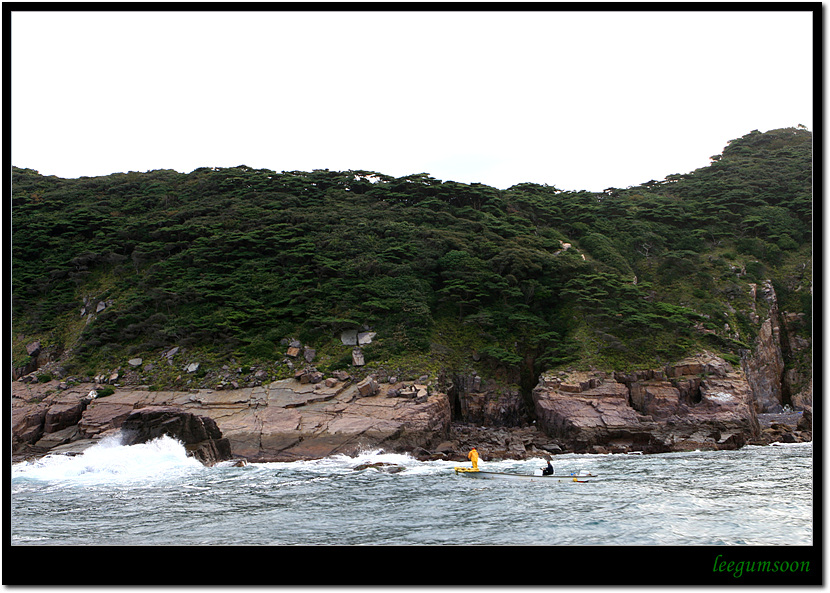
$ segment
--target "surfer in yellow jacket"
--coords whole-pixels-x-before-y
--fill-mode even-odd
[[[478,471],[478,460],[479,456],[477,451],[474,446],[468,454],[468,459],[470,459],[472,463],[472,471]]]

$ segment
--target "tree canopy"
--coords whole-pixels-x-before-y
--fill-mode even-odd
[[[377,360],[435,352],[436,345],[483,354],[483,364],[540,371],[567,364],[636,365],[677,357],[702,346],[737,357],[758,330],[742,318],[750,308],[747,283],[772,279],[789,310],[810,314],[809,288],[812,251],[812,134],[804,129],[789,128],[735,138],[707,167],[630,188],[572,192],[527,182],[502,191],[485,185],[439,181],[424,173],[397,178],[373,171],[273,171],[248,167],[202,168],[186,174],[168,170],[66,179],[43,176],[31,169],[12,169],[12,316],[15,335],[45,336],[73,354],[79,368],[95,364],[117,364],[132,355],[158,352],[175,345],[201,348],[247,361],[280,356],[280,340],[297,336],[305,342],[325,344],[345,329],[371,328],[379,335],[373,351]],[[111,302],[88,323],[78,321],[85,302]],[[450,344],[446,328],[455,326],[464,340]]]

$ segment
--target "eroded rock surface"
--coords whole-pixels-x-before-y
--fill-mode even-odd
[[[759,421],[756,395],[742,370],[706,352],[659,369],[622,373],[561,373],[542,377],[532,394],[536,422],[523,410],[520,389],[498,389],[474,375],[446,381],[446,390],[423,379],[414,382],[380,381],[372,377],[357,381],[344,372],[322,379],[312,367],[297,373],[297,377],[246,388],[156,392],[143,387],[119,387],[111,396],[91,397],[95,383],[60,389],[53,383],[12,382],[13,455],[15,460],[56,451],[77,452],[142,417],[151,435],[154,422],[186,423],[188,418],[201,418],[202,424],[215,423],[221,437],[187,439],[186,447],[209,441],[199,459],[208,464],[228,453],[218,443],[225,441],[233,458],[254,462],[285,461],[320,458],[336,454],[354,455],[371,449],[410,453],[422,460],[437,459],[465,461],[468,449],[476,445],[483,459],[514,459],[567,452],[622,453],[637,451],[653,453],[699,449],[734,449],[750,443],[811,441],[811,408],[782,419]],[[163,409],[156,420],[147,414]]]
[[[218,462],[232,459],[230,444],[228,440],[224,438],[215,421],[209,417],[197,415],[172,406],[151,406],[133,410],[121,425],[122,444],[129,445],[148,442],[166,435],[179,440],[185,447],[188,453],[206,465],[213,465]]]
[[[302,383],[292,378],[257,387],[231,390],[153,391],[140,388],[117,389],[114,394],[88,401],[79,414],[72,416],[76,429],[70,440],[88,442],[116,432],[142,417],[150,428],[155,421],[147,416],[150,410],[159,415],[159,422],[183,422],[191,416],[210,419],[228,442],[232,456],[252,461],[284,461],[319,458],[338,453],[351,455],[367,449],[382,448],[393,451],[406,451],[419,447],[429,448],[447,438],[450,422],[450,410],[446,394],[436,393],[416,400],[387,396],[393,385],[375,385],[373,390],[361,393],[359,386],[351,382]],[[41,442],[44,434],[55,433],[63,424],[47,423],[47,418],[68,418],[67,405],[84,397],[95,385],[80,385],[66,391],[49,393],[49,384],[30,385],[13,382],[13,452],[18,458],[46,453],[52,448]],[[149,436],[153,431],[148,427],[144,432]]]
[[[759,426],[752,392],[743,372],[716,356],[705,353],[659,370],[609,376],[603,374],[557,377],[543,377],[533,394],[539,427],[554,438],[570,442],[577,451],[632,451],[657,452],[701,449],[734,449],[759,436]]]

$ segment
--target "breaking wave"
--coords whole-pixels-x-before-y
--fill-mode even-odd
[[[163,436],[146,443],[124,446],[118,435],[104,438],[98,443],[74,456],[57,454],[48,455],[35,461],[27,461],[12,465],[12,479],[22,478],[43,481],[63,481],[92,482],[145,480],[163,477],[167,479],[173,474],[180,474],[198,470],[204,467],[198,460],[188,456],[182,443],[168,436]]]

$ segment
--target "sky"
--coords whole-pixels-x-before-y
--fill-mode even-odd
[[[397,177],[423,172],[443,181],[481,183],[502,189],[528,181],[561,189],[599,191],[610,187],[623,188],[703,167],[732,140],[750,132],[802,125],[813,131],[813,13],[805,11],[763,11],[754,3],[740,11],[484,11],[480,10],[388,11],[313,10],[305,11],[12,11],[11,28],[11,164],[66,178],[169,168],[186,173],[198,168],[245,165],[274,171],[367,170]]]

